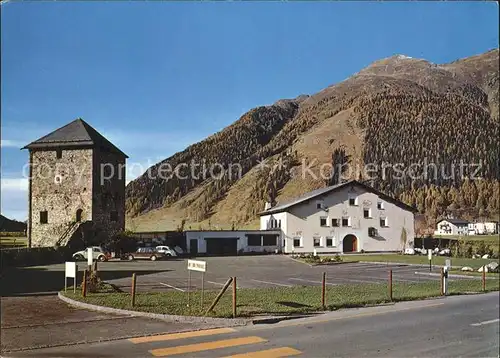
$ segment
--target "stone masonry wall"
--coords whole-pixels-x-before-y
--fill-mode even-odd
[[[93,214],[94,225],[97,231],[98,239],[104,239],[124,230],[125,226],[125,159],[122,155],[108,151],[104,149],[94,149],[94,182],[93,191],[94,195],[93,208],[92,210]]]
[[[32,192],[31,219],[31,243],[33,247],[44,246],[53,246],[70,225],[76,221],[77,210],[82,209],[81,221],[92,220],[92,173],[93,149],[74,149],[62,150],[62,158],[58,159],[55,150],[32,150],[32,175],[31,188]],[[43,225],[40,221],[40,214],[43,210],[48,212],[48,222]]]

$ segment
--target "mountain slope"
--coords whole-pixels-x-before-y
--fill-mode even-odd
[[[399,55],[377,61],[341,83],[328,87],[314,95],[279,101],[273,105],[250,110],[231,126],[152,167],[153,176],[168,163],[173,169],[181,163],[189,164],[180,171],[187,179],[149,179],[147,173],[127,185],[127,201],[128,225],[134,230],[193,228],[221,228],[255,226],[258,212],[263,209],[265,201],[281,201],[329,184],[336,179],[331,177],[331,168],[341,164],[348,164],[344,177],[371,180],[372,185],[419,208],[431,222],[441,215],[498,217],[499,201],[491,193],[498,193],[499,165],[499,148],[497,135],[500,129],[498,114],[498,49],[483,54],[441,65]],[[480,174],[485,180],[479,181],[463,180],[459,165],[461,161],[470,164],[481,163]],[[199,164],[204,162],[209,170],[214,163],[220,163],[214,173],[222,178],[215,179],[200,167],[193,168],[193,161]],[[431,167],[411,176],[409,169],[427,163],[437,163],[437,176]],[[364,169],[367,164],[378,168],[376,176]],[[400,167],[408,170],[402,179],[396,175]],[[242,173],[235,176],[235,165]],[[382,171],[382,163],[391,165]],[[469,174],[475,171],[469,166]]]
[[[22,232],[26,231],[27,227],[27,223],[21,222],[14,220],[9,219],[6,217],[0,214],[0,232]]]

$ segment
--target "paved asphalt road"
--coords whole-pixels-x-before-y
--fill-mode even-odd
[[[144,357],[180,355],[188,357],[224,357],[245,354],[244,357],[281,357],[295,355],[307,357],[360,357],[364,356],[407,357],[498,357],[499,348],[499,293],[469,296],[455,296],[442,299],[399,303],[395,305],[348,310],[343,310],[312,318],[292,320],[270,325],[260,325],[154,336],[92,344],[71,346],[16,353],[13,357]]]

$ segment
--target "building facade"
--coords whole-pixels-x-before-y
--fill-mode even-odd
[[[73,239],[98,242],[124,229],[125,225],[125,161],[128,157],[82,119],[78,119],[29,144],[22,149],[29,149],[29,165],[30,169],[29,186],[29,202],[28,237],[29,245],[35,247],[66,245]]]
[[[363,183],[354,180],[348,182],[314,191],[290,202],[270,208],[260,213],[260,227],[263,231],[272,229],[281,231],[281,245],[285,253],[310,253],[315,251],[321,253],[364,252],[390,252],[403,250],[407,247],[412,247],[414,239],[414,217],[415,209],[378,191]]]
[[[471,235],[488,235],[497,234],[499,233],[498,228],[499,227],[498,222],[490,221],[492,222],[479,222],[469,223],[468,226],[468,234]]]
[[[192,255],[200,254],[217,255],[236,255],[246,253],[273,253],[282,251],[281,242],[281,230],[220,230],[208,231],[186,231],[186,240],[187,252]]]

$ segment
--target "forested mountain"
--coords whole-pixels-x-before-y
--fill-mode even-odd
[[[499,52],[497,48],[484,54],[442,65],[398,55],[375,62],[346,80],[310,96],[304,96],[253,109],[227,128],[150,168],[151,175],[146,174],[129,183],[127,190],[128,226],[134,230],[166,230],[180,228],[222,228],[256,226],[257,213],[263,209],[265,201],[280,202],[337,181],[339,174],[331,176],[331,168],[343,168],[343,177],[366,180],[379,189],[416,207],[425,215],[428,225],[433,225],[436,219],[446,215],[467,218],[498,218],[500,205],[499,170]],[[183,179],[176,175],[169,179],[157,178],[158,171],[167,164],[173,169],[181,163],[188,163],[180,169]],[[200,164],[192,171],[193,163]]]
[[[27,224],[23,222],[21,222],[14,220],[9,219],[6,217],[0,214],[0,232],[25,232],[27,228]]]

